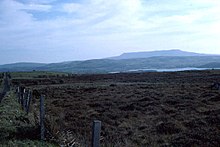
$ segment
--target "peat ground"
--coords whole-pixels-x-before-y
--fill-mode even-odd
[[[101,142],[103,146],[218,146],[220,143],[220,90],[211,87],[212,83],[220,82],[220,71],[214,70],[208,71],[186,71],[182,72],[146,73],[125,73],[115,74],[83,75],[55,76],[48,76],[28,78],[13,78],[11,83],[15,86],[20,85],[28,87],[46,96],[46,116],[49,128],[53,134],[59,131],[69,131],[77,137],[81,142],[88,143],[91,136],[91,124],[94,119],[102,120],[102,125]],[[34,103],[39,100],[36,98],[32,100]]]

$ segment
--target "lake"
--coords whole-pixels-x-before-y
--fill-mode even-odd
[[[125,72],[170,72],[185,71],[200,70],[213,70],[213,68],[198,68],[188,67],[186,68],[177,68],[163,69],[134,69],[126,71],[122,71]],[[108,72],[111,73],[122,73],[119,71],[115,71],[113,72]],[[219,70],[220,68],[214,68],[215,70]]]

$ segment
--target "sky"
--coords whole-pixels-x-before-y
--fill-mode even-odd
[[[220,0],[138,0],[0,0],[0,64],[20,62],[35,62],[46,63],[81,60],[105,58],[119,55],[126,52],[150,51],[157,50],[182,49],[180,50],[202,53],[220,54]]]

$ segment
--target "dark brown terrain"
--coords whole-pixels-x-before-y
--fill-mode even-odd
[[[191,71],[163,73],[123,73],[119,74],[87,75],[51,76],[45,76],[33,78],[15,78],[11,81],[14,86],[19,85],[23,85],[34,90],[36,95],[39,93],[46,95],[46,115],[48,126],[53,134],[59,131],[69,131],[87,144],[91,133],[91,122],[96,119],[102,121],[102,134],[101,142],[103,146],[188,146],[220,146],[220,91],[219,87],[212,84],[220,82],[220,71],[215,70],[209,71]],[[34,104],[37,99],[33,99]]]

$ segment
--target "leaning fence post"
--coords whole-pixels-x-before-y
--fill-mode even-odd
[[[93,121],[93,125],[92,140],[92,147],[100,147],[100,139],[101,125],[101,121],[97,120],[95,120]]]
[[[45,132],[44,120],[45,116],[44,105],[44,96],[41,95],[40,100],[40,122],[41,136],[41,138],[42,142],[45,138],[45,135],[44,137],[45,134],[44,135]]]

